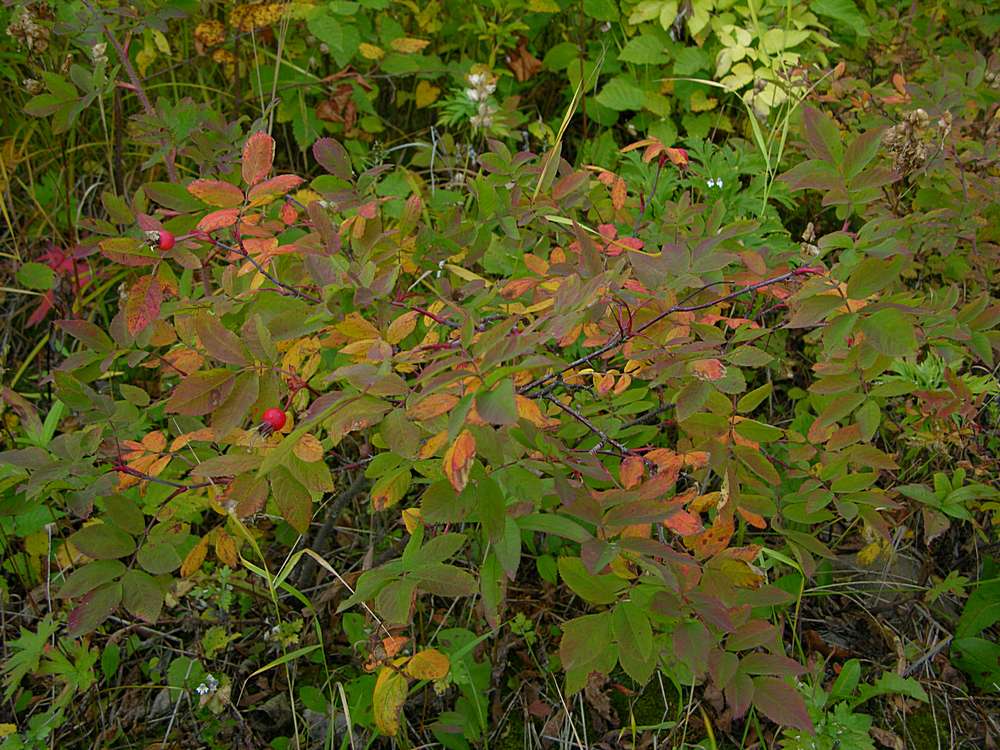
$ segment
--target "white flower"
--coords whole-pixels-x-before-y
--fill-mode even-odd
[[[219,681],[212,675],[210,674],[206,676],[205,680],[196,687],[195,692],[199,695],[205,695],[216,691],[219,685]]]
[[[468,82],[474,87],[478,87],[486,81],[486,76],[482,73],[476,73],[474,74],[469,74],[467,77]]]
[[[478,102],[482,98],[482,94],[478,89],[474,89],[470,88],[465,90],[465,94],[470,100],[474,102]]]

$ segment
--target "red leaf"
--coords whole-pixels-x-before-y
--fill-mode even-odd
[[[788,726],[810,732],[815,732],[802,696],[783,679],[768,677],[760,677],[753,680],[754,691],[753,696],[753,705],[775,723]]]
[[[256,132],[248,138],[244,147],[241,167],[243,180],[248,184],[252,186],[264,179],[271,170],[275,149],[275,141],[268,134],[261,132]]]
[[[162,290],[159,282],[155,276],[150,275],[140,278],[133,286],[129,292],[124,307],[125,317],[128,331],[131,336],[136,336],[158,318],[162,301]]]
[[[216,230],[234,225],[237,221],[239,217],[239,209],[233,208],[225,208],[208,214],[201,219],[198,224],[198,229],[205,232],[211,232]]]
[[[237,187],[229,183],[217,180],[197,179],[188,185],[187,189],[191,194],[212,206],[227,208],[240,206],[244,200],[243,192]]]

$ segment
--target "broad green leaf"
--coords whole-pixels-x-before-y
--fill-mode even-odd
[[[609,604],[615,602],[626,587],[626,582],[614,574],[591,575],[578,557],[560,557],[558,563],[561,578],[573,592],[589,603],[594,604]]]
[[[58,598],[76,598],[85,594],[96,588],[117,578],[126,572],[126,566],[118,560],[99,560],[87,564],[74,571],[69,575],[57,594]]]
[[[136,548],[135,540],[123,530],[109,524],[97,523],[84,527],[69,537],[69,542],[89,557],[100,560],[122,558],[133,553]]]

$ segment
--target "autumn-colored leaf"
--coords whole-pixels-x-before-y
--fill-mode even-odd
[[[433,648],[428,648],[416,653],[405,666],[404,670],[410,677],[420,680],[437,680],[442,679],[447,675],[450,668],[450,661],[448,656]]]
[[[688,537],[702,532],[704,528],[699,516],[684,509],[678,509],[673,514],[663,521],[663,525],[674,532],[683,537]]]
[[[197,226],[199,230],[206,232],[210,232],[235,225],[239,218],[240,209],[236,208],[227,208],[215,211],[205,215],[199,222]]]
[[[435,393],[423,399],[407,409],[407,416],[417,421],[426,421],[442,415],[448,412],[458,404],[459,398],[453,394],[445,393]]]
[[[152,275],[141,277],[132,287],[125,301],[124,309],[127,329],[130,335],[134,337],[147,328],[159,316],[162,300],[162,290],[158,279]]]
[[[222,208],[232,208],[240,206],[243,202],[244,196],[242,190],[236,186],[219,180],[197,179],[190,183],[187,187],[188,192],[210,205]]]
[[[423,80],[419,80],[416,86],[414,95],[416,108],[421,109],[431,106],[440,96],[441,90],[439,87],[432,85],[429,81]]]
[[[241,171],[244,182],[251,186],[255,185],[264,179],[271,170],[275,151],[275,140],[269,135],[262,132],[256,132],[249,136],[244,146],[242,157]]]
[[[718,359],[710,359],[698,360],[691,363],[691,369],[693,374],[697,377],[703,380],[714,381],[725,377],[726,373],[726,366]]]
[[[405,54],[410,54],[419,52],[428,46],[430,42],[426,40],[408,37],[402,37],[391,40],[390,45],[395,51]]]
[[[251,207],[263,205],[296,189],[304,180],[296,175],[285,174],[277,176],[259,183],[250,189],[247,196]]]
[[[625,489],[630,489],[637,486],[641,482],[644,472],[644,463],[642,457],[635,455],[631,455],[624,458],[621,463],[620,470],[620,478],[622,485]]]
[[[688,537],[684,540],[686,545],[691,548],[699,559],[704,559],[716,554],[726,548],[735,530],[734,519],[731,505],[718,513],[711,527],[699,534]]]
[[[474,438],[468,430],[464,430],[446,451],[443,461],[444,471],[446,476],[456,492],[461,492],[467,483],[473,460],[476,453],[476,443]]]
[[[627,196],[627,187],[625,181],[619,176],[615,181],[611,193],[612,204],[615,210],[621,210],[624,208]]]
[[[406,677],[402,674],[389,667],[385,666],[380,669],[372,695],[372,706],[375,723],[378,730],[385,735],[392,737],[399,733],[400,713],[407,696],[408,685]]]
[[[188,553],[181,564],[180,573],[182,577],[189,577],[199,570],[206,558],[209,545],[209,540],[208,536],[203,536],[195,546]]]
[[[236,567],[238,563],[238,555],[236,543],[232,536],[231,536],[223,530],[220,530],[215,539],[215,553],[218,560],[230,567]]]

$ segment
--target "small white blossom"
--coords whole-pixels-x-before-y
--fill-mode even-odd
[[[471,88],[465,90],[465,94],[467,98],[474,102],[478,102],[482,97],[480,90]]]
[[[195,689],[195,692],[199,695],[206,695],[216,691],[219,686],[219,682],[213,675],[209,674]]]

